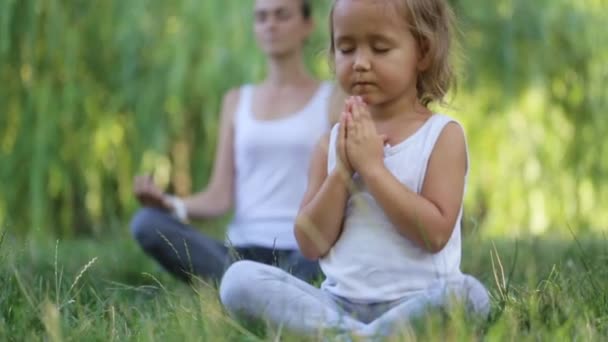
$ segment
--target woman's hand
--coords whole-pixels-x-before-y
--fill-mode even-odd
[[[139,176],[136,176],[134,180],[134,193],[141,205],[145,206],[154,207],[170,211],[173,210],[173,207],[165,193],[160,190],[154,183],[151,175],[143,175]]]
[[[372,170],[384,166],[384,145],[387,139],[386,136],[378,134],[367,106],[360,97],[349,98],[351,110],[346,119],[346,157],[353,169],[362,176]]]

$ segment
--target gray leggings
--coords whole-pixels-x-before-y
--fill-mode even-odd
[[[252,260],[265,264],[275,265],[306,281],[310,281],[320,276],[320,269],[317,262],[313,262],[306,259],[296,250],[279,250],[256,246],[241,246],[229,248],[219,241],[206,236],[195,229],[178,221],[165,211],[153,208],[143,208],[136,213],[131,223],[131,230],[134,237],[146,254],[152,257],[168,271],[180,280],[189,281],[195,276],[205,280],[218,283],[228,266],[238,260]]]
[[[406,324],[411,320],[424,314],[428,308],[449,308],[452,296],[464,302],[469,313],[484,317],[488,315],[490,306],[488,293],[482,284],[473,277],[465,275],[461,284],[453,285],[442,285],[429,289],[425,293],[392,302],[371,304],[358,304],[334,295],[300,280],[277,268],[250,261],[239,261],[231,266],[224,275],[220,288],[221,301],[231,314],[241,317],[267,320],[271,324],[282,327],[298,333],[311,334],[317,333],[321,330],[331,330],[344,333],[353,333],[360,336],[387,336],[393,331],[395,326]]]

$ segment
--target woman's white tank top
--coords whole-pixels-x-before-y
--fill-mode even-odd
[[[235,246],[256,246],[280,249],[298,249],[293,227],[300,204],[307,187],[308,170],[313,150],[319,138],[330,129],[329,116],[329,100],[332,90],[332,83],[326,82],[321,84],[312,99],[299,111],[283,118],[265,121],[256,119],[252,111],[252,102],[253,85],[245,85],[240,89],[239,102],[234,118],[235,204],[234,218],[229,226],[227,236],[227,244]]]

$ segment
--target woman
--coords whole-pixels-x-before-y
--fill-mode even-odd
[[[144,251],[181,280],[190,280],[194,276],[218,282],[229,264],[238,259],[245,259],[278,266],[307,281],[317,276],[319,271],[317,263],[306,260],[299,252],[293,232],[294,221],[307,184],[307,169],[316,140],[330,128],[329,106],[333,91],[330,84],[316,81],[305,68],[302,51],[305,42],[313,29],[310,0],[255,0],[255,34],[259,45],[267,57],[268,74],[264,81],[256,85],[245,85],[226,94],[222,104],[220,133],[213,172],[208,186],[201,192],[182,199],[167,195],[156,187],[149,176],[135,177],[134,191],[143,207],[132,220],[132,233]],[[200,233],[186,223],[188,219],[202,219],[222,215],[234,208],[234,217],[228,229],[226,243],[222,243]]]

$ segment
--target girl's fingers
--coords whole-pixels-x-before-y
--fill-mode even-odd
[[[372,135],[378,134],[377,133],[376,128],[370,113],[369,109],[365,103],[360,97],[359,100],[359,112],[361,124],[365,127],[365,134]]]
[[[358,132],[358,124],[354,118],[354,113],[352,114],[347,114],[346,117],[347,136],[352,137],[353,137],[357,136]]]
[[[340,118],[340,124],[339,129],[338,136],[339,144],[345,138],[346,130],[346,114],[343,112],[342,111]]]
[[[371,120],[371,114],[367,105],[363,100],[361,97],[357,97],[357,102],[359,109],[359,114],[362,119],[367,119]]]
[[[352,103],[351,110],[352,116],[354,121],[359,121],[360,117],[360,107],[359,103],[354,100],[356,102]]]
[[[361,112],[362,118],[371,122],[372,120],[371,114],[367,106],[363,105],[362,108]]]
[[[359,104],[355,102],[353,105],[352,116],[353,129],[354,135],[359,136],[365,133],[365,129],[364,124],[361,119],[361,115],[360,108]]]
[[[339,128],[337,146],[336,146],[339,159],[340,159],[342,163],[345,160],[341,160],[345,157],[344,153],[345,151],[347,132],[347,114],[343,111],[341,118],[340,126]]]
[[[373,131],[373,123],[365,118],[366,117],[362,117],[360,125],[361,127],[362,135],[363,133],[366,137],[369,136],[370,136]]]

